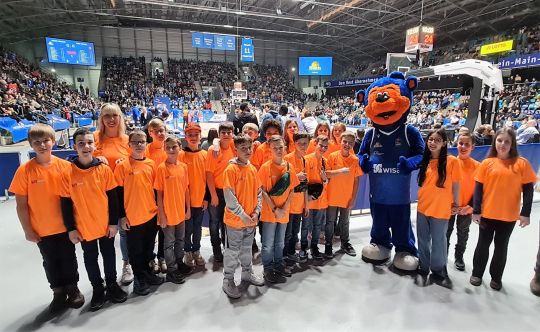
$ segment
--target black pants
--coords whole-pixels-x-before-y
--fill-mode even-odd
[[[466,249],[467,242],[469,237],[469,230],[472,218],[472,215],[452,215],[449,220],[448,228],[447,233],[447,243],[448,249],[450,245],[450,238],[454,228],[454,225],[456,225],[457,231],[457,242],[455,248],[455,257],[459,257],[462,258],[464,253]]]
[[[489,256],[489,249],[492,242],[494,242],[494,251],[490,266],[490,274],[492,279],[497,282],[501,282],[502,277],[506,262],[509,239],[514,228],[516,222],[508,222],[485,218],[481,218],[479,230],[479,237],[473,260],[473,270],[472,275],[476,277],[482,278],[486,267]]]
[[[296,244],[298,241],[298,234],[300,230],[302,214],[289,214],[289,222],[288,222],[285,234],[284,251],[284,256],[289,255],[294,255],[296,252]]]
[[[157,230],[157,216],[155,216],[144,224],[135,226],[131,226],[127,233],[127,243],[130,263],[132,267],[135,277],[139,278],[143,278],[143,272],[149,270],[148,262],[153,259],[153,252]]]
[[[223,189],[216,188],[216,192],[218,197],[219,202],[217,206],[209,206],[209,212],[210,218],[209,223],[209,227],[211,242],[213,248],[214,254],[221,251],[221,244],[225,245],[225,228],[223,220],[224,218],[225,201],[223,191]]]
[[[74,245],[69,239],[68,232],[42,237],[40,242],[37,243],[43,259],[43,265],[46,275],[46,276],[51,288],[57,288],[75,284],[79,281],[78,268]]]
[[[156,228],[158,235],[158,246],[157,255],[156,255],[158,259],[164,259],[164,234],[162,228],[158,225],[157,224]],[[155,243],[155,237],[154,239],[154,245]]]
[[[105,273],[105,280],[108,285],[116,282],[117,273],[116,272],[116,259],[114,243],[114,238],[109,238],[105,235],[104,237],[90,241],[82,241],[81,246],[83,250],[84,263],[90,281],[93,287],[100,287],[103,285],[103,281],[98,262],[98,258],[99,252],[101,252]]]

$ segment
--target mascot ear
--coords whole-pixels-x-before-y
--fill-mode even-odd
[[[365,103],[365,91],[363,90],[358,90],[360,91],[356,91],[355,96],[356,94],[356,101],[363,104]]]
[[[418,86],[418,81],[416,77],[412,76],[406,79],[406,84],[407,88],[411,91],[415,90]]]
[[[395,79],[399,79],[404,80],[405,78],[404,74],[402,72],[398,71],[393,71],[395,72],[390,73],[389,78]]]

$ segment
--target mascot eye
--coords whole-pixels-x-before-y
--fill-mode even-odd
[[[384,92],[383,95],[387,97],[388,97],[388,93],[386,92]]]
[[[377,97],[381,97],[383,94],[379,92],[378,94],[377,92]]]

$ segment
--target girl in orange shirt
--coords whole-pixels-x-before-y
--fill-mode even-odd
[[[459,197],[459,182],[461,176],[456,157],[447,155],[447,147],[448,141],[445,129],[440,129],[427,134],[427,147],[424,152],[418,175],[419,190],[418,195],[417,229],[419,262],[418,271],[421,285],[425,285],[426,277],[432,271],[432,281],[444,287],[451,288],[452,284],[447,274],[447,242],[446,235],[450,216],[453,208],[458,207]]]
[[[342,150],[341,149],[341,134],[347,130],[345,125],[342,123],[338,122],[333,125],[331,133],[330,138],[329,148],[325,157],[328,158],[331,153]]]
[[[510,128],[502,128],[496,133],[487,158],[479,165],[475,178],[475,187],[473,203],[473,213],[472,220],[479,225],[479,237],[473,259],[473,269],[470,283],[475,286],[481,285],[483,276],[489,256],[489,249],[493,241],[495,246],[490,267],[491,280],[490,287],[495,290],[500,290],[502,286],[502,277],[506,263],[508,243],[517,219],[521,228],[529,226],[533,194],[533,186],[536,179],[536,175],[529,162],[518,154],[515,131]],[[520,200],[523,192],[523,204],[520,212]],[[504,193],[504,199],[501,199],[500,193]]]
[[[295,151],[295,147],[294,140],[293,138],[294,134],[298,133],[298,126],[295,120],[290,119],[286,121],[284,126],[285,130],[283,134],[287,154]]]
[[[329,138],[331,130],[329,124],[326,122],[321,122],[316,126],[315,131],[314,138],[311,140],[306,153],[309,154],[315,152],[317,146],[317,142],[316,138],[321,135],[323,135]],[[328,149],[324,154],[325,157],[329,156]],[[330,141],[329,139],[329,143],[330,145]]]

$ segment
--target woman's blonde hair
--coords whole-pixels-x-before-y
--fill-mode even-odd
[[[117,104],[113,103],[106,103],[101,106],[99,118],[98,119],[97,128],[99,135],[98,134],[99,141],[102,141],[105,135],[105,125],[102,118],[106,115],[119,115],[120,118],[118,128],[118,132],[115,138],[120,136],[125,135],[126,129],[125,127],[124,116],[120,108]]]

